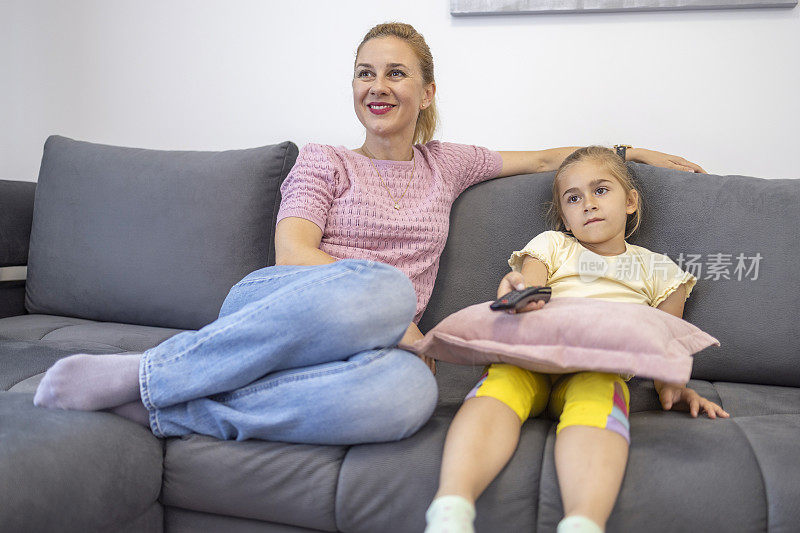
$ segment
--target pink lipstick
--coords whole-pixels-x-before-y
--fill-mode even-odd
[[[397,106],[391,104],[378,102],[374,102],[367,105],[371,113],[378,115],[382,115],[387,113]]]

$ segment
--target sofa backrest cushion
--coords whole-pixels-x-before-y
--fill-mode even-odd
[[[796,265],[800,254],[800,180],[692,174],[637,164],[629,164],[644,199],[643,225],[629,242],[666,254],[699,279],[685,306],[684,318],[720,340],[722,346],[707,348],[695,356],[693,378],[700,379],[793,386],[800,386],[800,268]],[[533,236],[545,230],[545,215],[553,177],[553,172],[493,180],[473,186],[462,194],[452,209],[450,233],[430,303],[419,325],[424,332],[454,311],[495,297],[498,282],[509,270],[507,260],[512,251],[521,249]],[[453,381],[450,376],[442,375],[439,383]]]
[[[21,266],[27,264],[27,260],[33,208],[33,200],[35,195],[36,183],[28,182],[0,180],[0,268],[10,266]],[[0,273],[0,284],[4,278]]]
[[[165,151],[108,146],[53,136],[46,141],[35,197],[28,266],[26,305],[28,312],[182,329],[198,329],[217,318],[220,307],[229,289],[249,272],[274,264],[273,230],[280,201],[279,187],[296,159],[298,148],[291,142],[251,149],[214,152]]]

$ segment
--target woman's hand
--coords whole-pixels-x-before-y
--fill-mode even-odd
[[[497,292],[497,299],[514,290],[522,290],[526,288],[526,283],[522,274],[516,271],[512,271],[505,275],[500,282]],[[522,309],[518,311],[510,309],[505,312],[512,314],[519,312],[527,312],[542,309],[546,302],[542,300],[537,301],[533,301],[528,304]]]
[[[664,410],[669,410],[674,407],[676,410],[689,411],[692,417],[697,417],[700,411],[705,411],[708,417],[713,419],[719,416],[727,419],[730,415],[717,404],[701,396],[695,391],[684,386],[674,384],[664,383],[658,391],[660,401]]]
[[[654,166],[690,172],[703,173],[708,173],[698,165],[683,158],[682,157],[642,148],[635,148],[627,151],[629,160],[647,164]]]
[[[412,323],[411,322],[399,344],[402,345],[411,345],[424,337],[416,324]],[[426,364],[434,375],[436,374],[436,362],[433,358],[423,355],[417,354]]]
[[[435,375],[437,371],[436,360],[430,357],[423,355],[418,355],[422,360],[429,368],[434,376]]]

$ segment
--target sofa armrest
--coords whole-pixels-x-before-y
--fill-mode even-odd
[[[31,231],[36,182],[0,180],[0,318],[19,315],[26,313],[24,305],[26,269]]]

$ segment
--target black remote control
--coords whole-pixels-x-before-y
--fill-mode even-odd
[[[514,290],[499,298],[495,302],[490,305],[491,309],[497,311],[513,309],[516,311],[523,309],[526,305],[532,301],[536,301],[543,300],[545,303],[549,301],[551,294],[551,287],[529,287],[522,290]]]

